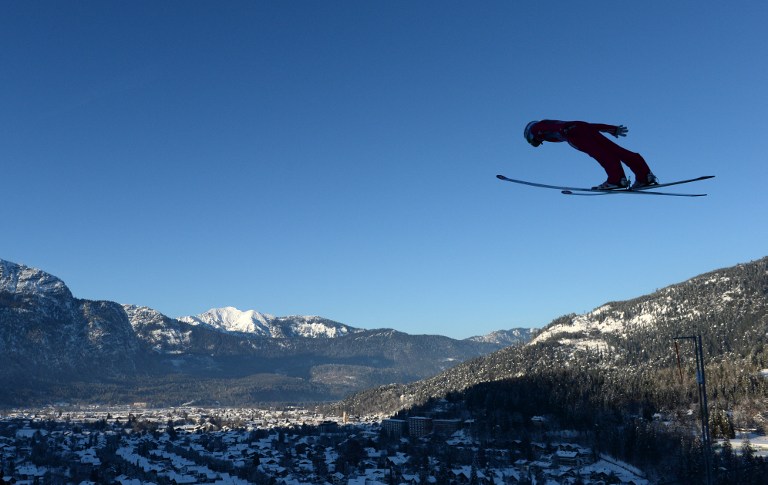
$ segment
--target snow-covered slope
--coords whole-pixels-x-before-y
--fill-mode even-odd
[[[723,315],[729,315],[732,320],[740,319],[746,314],[759,314],[765,301],[765,290],[754,282],[766,279],[765,259],[752,263],[739,265],[698,276],[682,283],[670,286],[649,295],[626,301],[607,303],[583,315],[571,315],[558,319],[546,327],[532,340],[531,345],[547,342],[559,344],[574,349],[613,349],[613,343],[669,329],[684,334],[693,322],[724,320]],[[712,331],[723,326],[712,325]]]
[[[144,306],[122,305],[132,327],[136,334],[156,352],[171,354],[182,353],[191,347],[191,331],[189,327],[182,325],[177,321],[169,318],[153,309]]]
[[[206,325],[220,331],[245,333],[268,338],[304,337],[309,338],[334,338],[361,331],[343,324],[316,316],[296,316],[278,317],[253,310],[243,311],[233,307],[225,307],[210,310],[199,315],[181,317],[177,320],[195,325]]]

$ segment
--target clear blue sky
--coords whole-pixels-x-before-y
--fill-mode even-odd
[[[562,314],[587,311],[607,301],[632,298],[711,270],[768,255],[767,149],[768,125],[766,2],[483,1],[225,1],[8,1],[0,4],[0,258],[43,269],[65,280],[76,296],[150,306],[174,318],[228,305],[280,315],[312,313],[363,328],[389,327],[414,334],[427,333],[462,338],[503,328],[543,326]],[[521,136],[526,122],[545,117],[628,125],[630,134],[619,143],[642,154],[662,181],[714,173],[715,179],[679,188],[711,194],[699,199],[618,196],[578,198],[497,181],[496,173],[546,183],[591,186],[606,179],[597,162],[561,143],[531,148]]]

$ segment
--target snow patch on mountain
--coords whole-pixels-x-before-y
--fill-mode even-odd
[[[607,351],[613,349],[605,341],[598,339],[582,339],[560,338],[558,341],[559,344],[568,347],[572,347],[579,350],[590,351]]]
[[[350,333],[350,327],[341,324],[328,326],[320,317],[312,316],[307,317],[303,316],[278,317],[277,321],[284,323],[292,327],[292,333],[297,334],[302,337],[315,338],[335,338]]]
[[[506,346],[529,343],[536,331],[536,329],[524,328],[515,328],[508,330],[497,330],[485,335],[469,337],[467,340],[477,342],[491,343]]]
[[[553,324],[545,328],[533,339],[532,344],[560,338],[559,342],[581,348],[602,347],[606,346],[599,336],[606,334],[614,334],[625,337],[631,332],[655,325],[659,318],[669,312],[669,307],[661,304],[657,300],[640,305],[640,312],[629,315],[624,311],[616,309],[613,305],[607,304],[597,308],[588,313],[571,317],[562,322]],[[572,335],[580,335],[582,340],[577,346]],[[589,340],[584,340],[585,336],[589,336]]]

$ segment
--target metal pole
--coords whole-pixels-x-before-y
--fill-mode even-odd
[[[701,412],[702,428],[702,437],[704,446],[707,483],[712,484],[712,457],[711,440],[709,426],[709,420],[708,405],[706,387],[705,367],[703,355],[702,340],[700,333],[696,339],[697,347],[697,359],[699,371],[697,378],[699,385],[699,391]]]
[[[693,340],[696,360],[696,373],[699,395],[702,440],[706,481],[707,485],[712,485],[712,458],[711,441],[709,429],[709,418],[706,386],[705,369],[701,335],[694,336],[676,337],[673,340],[688,339]]]

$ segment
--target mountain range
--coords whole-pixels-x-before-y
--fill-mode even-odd
[[[701,335],[712,401],[747,423],[762,413],[768,392],[768,298],[768,257],[714,271],[630,300],[606,303],[587,313],[564,315],[539,330],[511,330],[463,340],[431,335],[410,335],[390,329],[364,330],[318,317],[279,317],[231,308],[215,309],[200,315],[173,319],[147,307],[76,299],[62,281],[46,272],[0,260],[0,350],[5,359],[0,371],[0,404],[20,404],[62,401],[115,402],[145,401],[157,404],[251,404],[270,401],[324,401],[341,399],[336,408],[356,413],[391,413],[459,394],[470,395],[480,388],[486,401],[495,392],[493,386],[532,381],[538,395],[549,385],[551,395],[563,393],[587,408],[613,402],[646,402],[645,408],[673,408],[689,401],[693,362],[691,340],[677,338]],[[532,390],[522,392],[530,398]]]
[[[5,357],[0,372],[0,405],[29,405],[57,401],[119,403],[140,401],[161,405],[176,405],[189,402],[242,404],[273,401],[323,401],[339,399],[356,391],[387,383],[405,383],[428,377],[464,361],[531,338],[531,329],[516,329],[461,341],[438,335],[411,335],[390,329],[363,330],[316,316],[277,317],[251,310],[243,311],[230,307],[210,310],[200,315],[171,318],[147,307],[75,298],[61,279],[40,270],[0,259],[0,353]]]

